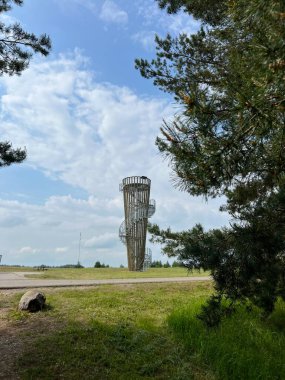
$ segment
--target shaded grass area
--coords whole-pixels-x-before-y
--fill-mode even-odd
[[[169,325],[172,330],[176,335],[179,342],[183,341],[189,353],[194,359],[197,366],[199,362],[210,367],[217,379],[247,380],[256,379],[285,379],[285,306],[284,302],[279,302],[275,311],[268,320],[261,320],[259,309],[254,309],[250,312],[243,306],[238,307],[237,312],[231,316],[223,320],[220,327],[212,329],[206,329],[202,324],[195,316],[200,309],[201,305],[201,299],[197,299],[196,301],[187,307],[181,308],[172,313],[168,319]]]
[[[176,277],[197,276],[205,276],[209,275],[209,272],[199,271],[196,270],[190,273],[186,268],[178,267],[176,268],[151,268],[144,272],[131,272],[124,268],[52,268],[47,270],[43,272],[39,272],[34,275],[28,275],[25,277],[31,278],[54,279],[113,279],[136,278]]]
[[[180,305],[192,299],[203,297],[211,291],[211,283],[188,283],[186,284],[151,284],[111,286],[104,286],[82,289],[47,289],[45,293],[47,297],[48,307],[45,312],[36,314],[27,314],[11,310],[10,315],[11,322],[17,325],[31,325],[30,334],[30,343],[26,345],[26,349],[18,361],[19,378],[26,379],[135,379],[205,379],[209,380],[213,378],[211,371],[201,365],[195,366],[189,358],[187,351],[183,345],[175,341],[174,337],[169,331],[166,321],[167,315]],[[53,321],[62,328],[52,329],[41,337],[34,338],[33,322],[42,320],[50,328]],[[22,294],[17,294],[18,300]]]
[[[53,379],[57,378],[70,379],[139,379],[193,379],[193,370],[189,361],[185,360],[185,353],[179,345],[174,345],[172,340],[165,334],[144,329],[139,329],[131,325],[124,324],[112,325],[101,324],[94,321],[86,326],[78,325],[69,326],[66,330],[37,342],[37,349],[25,355],[20,361],[20,366],[25,368],[22,372],[22,379]]]

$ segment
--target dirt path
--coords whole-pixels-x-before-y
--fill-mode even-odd
[[[0,380],[18,380],[19,378],[17,374],[17,371],[15,363],[18,358],[23,351],[24,346],[24,342],[18,337],[18,332],[16,333],[11,329],[8,330],[4,328],[4,329],[0,328],[0,350],[1,354],[0,365]]]
[[[9,305],[5,305],[5,294],[9,299],[9,295],[16,292],[16,290],[9,290],[5,291],[1,291],[2,301],[2,306],[0,309],[0,380],[18,380],[20,379],[17,368],[19,359],[26,348],[33,344],[38,338],[55,330],[58,329],[61,324],[53,319],[42,315],[39,319],[37,315],[29,315],[28,320],[11,321],[8,314],[16,310]]]

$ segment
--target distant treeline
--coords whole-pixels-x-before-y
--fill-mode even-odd
[[[33,266],[32,268],[45,270],[43,269],[62,268],[86,268],[79,262],[76,264],[67,264],[56,266],[46,265],[42,264],[42,265]],[[165,263],[160,262],[162,261],[153,261],[150,266],[152,268],[159,268],[180,267],[184,267],[183,263],[182,263],[178,261],[174,261],[171,265],[168,261]],[[96,261],[94,265],[94,268],[109,268],[111,267],[107,264],[101,263],[100,261]],[[30,266],[22,265],[17,265],[1,264],[0,267],[16,267],[23,268],[28,267]],[[121,263],[120,268],[124,268],[124,264],[123,266]]]
[[[183,264],[181,262],[175,261],[172,263],[172,266],[167,260],[167,262],[163,264],[161,261],[152,261],[152,262],[150,266],[152,268],[161,268],[178,267],[183,267]]]
[[[42,264],[42,265],[33,266],[33,268],[38,269],[47,269],[51,268],[49,269],[56,268],[84,268],[84,266],[80,263],[76,263],[78,264],[66,264],[58,266],[54,266],[46,265]]]
[[[109,268],[109,265],[105,265],[103,262],[101,265],[100,261],[96,261],[94,267],[95,268]]]
[[[24,268],[29,267],[37,269],[42,269],[47,268],[45,269],[52,268],[84,268],[84,266],[79,263],[75,264],[67,264],[59,266],[43,265],[45,264],[32,266],[26,265],[8,264],[1,264],[0,267],[11,267]]]
[[[0,264],[1,267],[24,267],[22,268],[26,267],[28,267],[24,265],[20,265],[8,264]]]

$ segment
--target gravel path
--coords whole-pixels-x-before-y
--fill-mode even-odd
[[[39,273],[35,272],[0,272],[0,289],[13,289],[26,288],[49,287],[59,287],[82,286],[92,286],[96,285],[117,284],[125,284],[148,283],[184,282],[203,281],[207,281],[211,280],[211,277],[184,277],[162,278],[141,278],[119,279],[112,279],[90,280],[73,280],[39,279],[35,279],[25,278],[25,275],[30,274]]]

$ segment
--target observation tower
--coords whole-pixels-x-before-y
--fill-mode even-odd
[[[125,219],[122,223],[119,230],[119,236],[121,240],[127,247],[128,267],[130,271],[142,271],[146,267],[145,263],[146,241],[147,228],[148,218],[152,216],[155,212],[155,201],[150,199],[150,192],[151,180],[144,176],[134,176],[130,177],[127,177],[123,179],[119,190],[123,192],[124,202]]]

